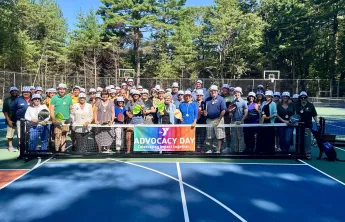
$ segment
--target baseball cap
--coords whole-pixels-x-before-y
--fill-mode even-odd
[[[307,93],[304,91],[302,91],[299,95],[299,97],[306,96],[304,97],[308,97]]]
[[[197,90],[196,93],[197,96],[204,96],[203,90]]]
[[[214,90],[218,91],[218,86],[214,85],[210,85],[212,86],[208,89],[211,91],[215,91]]]
[[[149,94],[149,91],[147,89],[143,89],[141,92],[141,94]]]
[[[178,95],[184,95],[184,91],[183,90],[179,90],[178,93]]]
[[[282,95],[284,97],[290,97],[290,93],[288,92],[283,92]]]
[[[96,93],[96,89],[94,88],[90,88],[89,91],[89,93]]]
[[[178,88],[179,86],[177,82],[175,82],[172,84],[172,88]]]
[[[67,88],[66,84],[60,83],[57,88],[60,89],[66,89]]]
[[[203,84],[202,80],[197,80],[196,83],[198,83]]]
[[[117,102],[124,102],[124,98],[121,96],[119,96],[116,101]]]
[[[242,88],[240,87],[235,87],[234,90],[234,92],[240,92],[242,95]]]
[[[42,87],[38,86],[35,88],[35,91],[43,91]]]

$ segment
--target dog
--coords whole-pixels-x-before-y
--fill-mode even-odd
[[[326,159],[330,162],[338,161],[341,162],[345,162],[344,160],[341,160],[337,158],[337,154],[335,148],[329,142],[325,141],[321,138],[321,133],[320,129],[316,130],[318,131],[312,130],[312,133],[315,138],[316,139],[319,150],[319,155],[317,159],[317,160],[321,160],[323,154],[324,152],[326,156],[325,160]]]

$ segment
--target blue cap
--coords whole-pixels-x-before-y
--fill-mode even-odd
[[[229,89],[229,85],[227,84],[223,84],[221,88],[223,89],[224,88]]]
[[[9,89],[9,93],[13,91],[19,91],[17,87],[10,87]]]

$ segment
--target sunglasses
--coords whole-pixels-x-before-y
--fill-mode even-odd
[[[300,97],[300,99],[304,100],[308,98],[306,97]]]

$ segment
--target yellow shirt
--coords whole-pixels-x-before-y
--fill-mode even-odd
[[[72,99],[72,103],[73,105],[79,102],[79,98],[73,95],[71,97]]]

